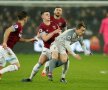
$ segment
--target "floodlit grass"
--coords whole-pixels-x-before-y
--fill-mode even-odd
[[[37,61],[39,57],[39,54],[17,54],[18,57],[21,64],[21,69],[20,67],[19,71],[8,73],[4,74],[2,78],[2,80],[0,80],[0,90],[108,90],[108,56],[104,56],[96,54],[95,54],[92,56],[83,56],[82,54],[82,60],[76,60],[72,57],[70,55],[70,66],[68,71],[67,74],[66,78],[68,82],[67,84],[61,83],[59,82],[61,75],[61,67],[55,69],[54,72],[54,81],[52,82],[48,81],[47,77],[41,77],[41,72],[43,67],[41,68],[39,72],[34,78],[32,82],[28,83],[21,82],[21,79],[26,78],[29,76],[33,67]]]

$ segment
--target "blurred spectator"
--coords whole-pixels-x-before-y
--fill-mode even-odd
[[[90,40],[90,49],[93,51],[100,51],[100,47],[101,49],[100,44],[100,39],[99,41],[98,37],[94,36],[92,36]]]
[[[103,19],[102,20],[100,28],[99,33],[103,35],[104,42],[104,46],[103,51],[104,51],[104,55],[108,55],[108,11],[106,14],[106,17]]]

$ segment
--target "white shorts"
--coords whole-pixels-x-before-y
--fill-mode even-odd
[[[50,49],[51,52],[55,51],[61,54],[67,54],[66,51],[66,49],[60,44],[55,41],[51,44]]]
[[[9,48],[5,49],[1,46],[0,47],[0,66],[4,67],[6,64],[6,62],[9,62],[10,64],[19,63],[19,62],[16,56],[12,50],[8,47]]]
[[[48,59],[51,59],[51,54],[50,49],[43,47],[42,53],[40,53],[46,55]]]

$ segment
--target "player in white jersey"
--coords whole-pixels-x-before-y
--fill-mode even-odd
[[[85,32],[86,28],[83,22],[80,23],[76,26],[77,27],[71,30],[68,30],[64,32],[56,38],[54,42],[52,44],[50,48],[52,55],[52,59],[50,61],[49,66],[49,70],[48,77],[51,82],[52,80],[52,72],[55,67],[57,62],[59,61],[57,60],[61,60],[63,63],[67,62],[68,54],[67,56],[66,50],[72,55],[76,58],[78,59],[82,59],[81,58],[77,53],[76,55],[73,51],[72,53],[71,47],[70,45],[75,42],[78,41],[79,41],[83,49],[85,54],[91,54],[91,52],[87,50],[85,46],[82,41],[83,41],[83,36]]]

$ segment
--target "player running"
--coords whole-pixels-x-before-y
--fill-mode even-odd
[[[50,48],[49,50],[51,43],[55,40],[55,36],[56,38],[61,32],[60,28],[59,27],[55,22],[51,21],[50,20],[50,12],[48,11],[45,11],[41,12],[41,17],[43,20],[44,21],[40,24],[39,29],[39,34],[44,43],[44,47],[41,54],[39,58],[39,60],[35,65],[33,68],[33,69],[29,78],[25,79],[24,79],[21,81],[27,82],[31,82],[33,78],[39,70],[42,65],[48,60],[52,58],[51,57]]]
[[[24,11],[20,12],[19,12],[17,16],[18,20],[17,22],[8,28],[6,30],[4,34],[4,37],[2,45],[0,47],[0,79],[3,73],[4,75],[4,73],[18,70],[20,68],[20,64],[17,57],[16,56],[12,50],[15,44],[20,41],[26,42],[30,42],[35,40],[34,38],[28,39],[26,39],[22,38],[22,35],[23,27],[27,21],[28,19],[28,17],[27,12]],[[11,64],[6,67],[3,67],[7,64],[5,63],[8,62]]]

